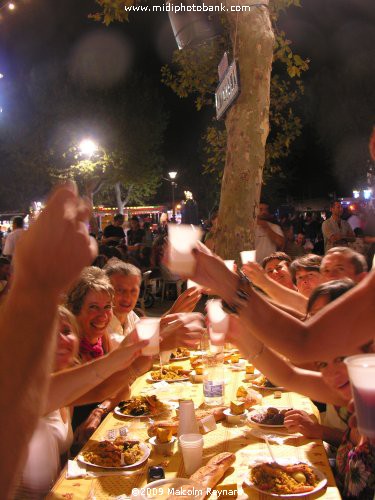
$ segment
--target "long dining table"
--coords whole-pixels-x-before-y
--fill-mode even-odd
[[[147,461],[133,469],[108,473],[102,469],[87,467],[81,477],[67,478],[67,466],[62,472],[47,498],[52,499],[76,500],[93,499],[99,500],[113,498],[121,500],[131,497],[132,491],[146,487],[148,467],[160,464],[164,469],[166,478],[185,477],[182,455],[176,446],[172,456],[163,456],[152,451]],[[213,456],[222,452],[231,452],[235,454],[236,461],[216,487],[210,498],[237,498],[264,499],[268,496],[264,493],[260,493],[245,485],[244,478],[249,477],[249,466],[263,461],[268,462],[272,461],[267,445],[261,432],[266,432],[269,436],[269,430],[259,432],[259,427],[253,427],[245,424],[233,427],[224,420],[217,423],[216,429],[204,434],[203,465]],[[323,441],[307,439],[300,434],[290,434],[278,429],[279,432],[272,431],[269,440],[276,461],[309,462],[327,477],[327,486],[316,493],[305,495],[307,499],[320,498],[326,500],[332,500],[341,498],[330,467]],[[156,394],[162,402],[176,402],[180,399],[192,399],[197,407],[204,402],[202,383],[194,383],[190,381],[170,383],[152,383],[149,372],[135,380],[132,389],[132,396]],[[147,432],[150,422],[147,418],[125,418],[111,412],[103,421],[85,447],[89,446],[95,440],[99,441],[117,434],[126,427],[128,434],[147,443],[149,438]],[[299,394],[285,391],[281,392],[281,398],[276,399],[274,390],[259,390],[263,398],[260,406],[299,409],[315,415],[319,418],[318,410],[308,398]],[[229,406],[231,401],[236,399],[236,393],[239,386],[249,387],[249,382],[244,380],[246,371],[225,367],[225,404]],[[191,367],[187,360],[177,363],[187,369]],[[163,415],[159,419],[169,418]]]

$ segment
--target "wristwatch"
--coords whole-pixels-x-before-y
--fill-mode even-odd
[[[253,286],[252,283],[246,275],[240,270],[238,272],[238,278],[239,278],[234,300],[229,304],[223,301],[223,307],[226,312],[234,314],[237,314],[241,308],[245,305],[249,297],[249,289]]]
[[[105,415],[109,413],[110,412],[109,408],[102,403],[101,403],[99,404],[98,404],[96,408],[101,409],[103,411],[103,415]]]

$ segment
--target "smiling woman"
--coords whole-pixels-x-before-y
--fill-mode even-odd
[[[114,290],[105,272],[95,267],[89,267],[84,269],[79,278],[68,292],[66,303],[67,307],[75,316],[78,324],[79,342],[79,359],[84,363],[103,356],[111,350],[108,332],[108,327],[112,317],[112,304],[114,296]],[[78,433],[77,441],[81,444],[85,441],[101,421],[101,417],[111,408],[112,403],[108,400],[98,406],[97,403],[80,406],[75,408],[73,416],[73,429],[77,430],[82,424],[84,431]]]
[[[107,329],[112,317],[112,303],[114,295],[114,290],[105,272],[98,268],[94,267],[89,267],[82,272],[80,277],[67,294],[67,307],[75,316],[78,324],[80,340],[79,357],[85,362],[90,361],[94,358],[99,357],[103,355],[110,350],[107,334]]]

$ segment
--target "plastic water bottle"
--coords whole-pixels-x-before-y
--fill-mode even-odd
[[[224,388],[225,384],[224,367],[224,353],[223,348],[219,348],[218,346],[211,346],[211,350],[206,352],[203,358],[204,359],[203,376],[203,390],[205,402],[207,405],[214,406],[224,405]]]

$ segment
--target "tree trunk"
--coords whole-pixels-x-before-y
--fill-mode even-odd
[[[123,214],[124,212],[124,204],[122,200],[121,193],[121,189],[120,182],[116,182],[114,186],[115,191],[116,201],[119,212],[119,213]]]
[[[227,142],[226,163],[222,182],[217,235],[216,240],[216,252],[223,258],[238,259],[239,251],[254,248],[255,224],[262,182],[262,176],[265,159],[265,145],[269,130],[270,80],[273,55],[274,36],[267,6],[253,7],[250,12],[228,12],[233,47],[240,71],[241,94],[226,116]],[[268,3],[268,0],[252,1],[238,0],[227,2],[228,9],[232,5],[248,5],[252,3]]]

